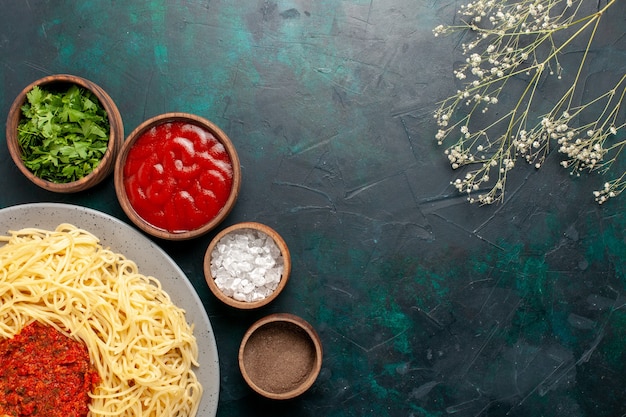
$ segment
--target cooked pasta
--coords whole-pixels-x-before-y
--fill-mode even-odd
[[[194,416],[197,412],[202,392],[202,388],[194,372],[194,367],[198,366],[198,349],[192,326],[186,322],[184,310],[174,305],[156,278],[142,275],[134,262],[101,245],[97,237],[86,231],[69,224],[61,224],[53,231],[34,229],[22,229],[1,237],[0,250],[0,339],[13,337],[19,330],[34,320],[55,327],[70,337],[84,342],[88,349],[90,358],[101,379],[91,394],[90,417],[111,416]]]

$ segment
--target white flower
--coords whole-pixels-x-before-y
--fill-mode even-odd
[[[453,170],[468,165],[470,173],[464,180],[454,182],[459,191],[470,193],[488,180],[487,173],[499,172],[500,181],[490,182],[491,188],[481,195],[468,197],[468,201],[486,204],[503,201],[507,172],[515,167],[518,160],[526,161],[538,169],[545,163],[541,154],[548,152],[553,138],[558,151],[567,159],[558,163],[574,176],[585,170],[591,170],[610,165],[615,159],[615,142],[622,143],[626,139],[615,136],[623,131],[621,121],[615,125],[616,115],[608,112],[590,120],[585,112],[589,102],[570,109],[568,103],[573,103],[570,91],[537,124],[535,102],[539,100],[534,84],[520,94],[507,102],[504,109],[499,109],[501,116],[494,115],[499,123],[492,123],[478,114],[485,113],[490,106],[498,104],[498,96],[505,97],[510,93],[505,89],[510,77],[526,73],[529,78],[542,77],[544,71],[556,76],[578,74],[576,66],[565,73],[556,54],[581,33],[581,38],[587,36],[589,31],[577,32],[574,26],[607,11],[614,1],[606,2],[595,11],[582,10],[583,0],[468,0],[467,4],[460,6],[459,14],[463,16],[452,26],[439,25],[433,31],[435,35],[469,30],[471,38],[460,47],[465,60],[452,74],[464,86],[442,103],[436,117],[439,129],[435,136],[440,145],[458,126],[461,136],[455,136],[456,142],[446,153]],[[596,201],[601,204],[622,191],[626,180],[619,180],[596,194]],[[611,90],[597,99],[607,99],[609,108],[621,107],[623,98],[615,94],[623,89],[623,79]],[[575,29],[566,33],[567,44],[553,34],[566,28]],[[511,103],[518,103],[511,115],[507,115]],[[462,121],[458,124],[448,121],[457,117],[457,111]],[[571,91],[577,91],[577,77]],[[486,122],[488,126],[479,126],[474,122]],[[593,33],[584,44],[591,44]],[[588,15],[578,17],[579,11]]]

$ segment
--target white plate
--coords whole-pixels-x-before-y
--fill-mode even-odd
[[[168,293],[174,303],[185,310],[188,322],[195,324],[194,333],[198,341],[200,366],[195,373],[203,387],[203,394],[197,416],[208,417],[216,415],[219,395],[219,363],[216,342],[209,319],[200,299],[191,283],[175,262],[160,248],[153,242],[125,223],[107,214],[89,208],[59,203],[34,203],[8,207],[0,210],[0,234],[5,235],[10,230],[32,227],[52,230],[62,223],[69,223],[90,232],[99,238],[102,245],[136,262],[142,274],[157,277],[162,284],[163,289]]]

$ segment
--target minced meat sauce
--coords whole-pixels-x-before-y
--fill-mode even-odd
[[[97,373],[90,363],[88,351],[84,344],[70,338],[53,328],[34,321],[11,339],[0,340],[0,416],[5,415],[13,417],[33,416],[50,417],[84,417],[88,415],[89,393],[100,380]]]

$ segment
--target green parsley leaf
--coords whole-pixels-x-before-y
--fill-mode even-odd
[[[27,100],[21,109],[23,117],[18,126],[18,139],[22,152],[22,158],[26,166],[38,177],[56,183],[65,183],[77,180],[91,173],[98,165],[106,151],[110,132],[110,128],[106,112],[93,93],[73,85],[65,91],[50,91],[36,86],[26,94]]]

